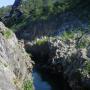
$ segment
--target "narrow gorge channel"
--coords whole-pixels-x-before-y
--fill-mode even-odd
[[[32,58],[31,56],[32,59],[35,63],[35,65],[34,65],[32,73],[33,81],[34,86],[35,90],[72,90],[69,86],[67,82],[68,81],[64,79],[63,72],[58,73],[58,72],[55,73],[50,69],[45,68],[44,65],[45,65],[48,60],[48,56],[47,52],[44,53],[46,53],[45,57],[43,54],[43,56],[37,55],[41,53],[39,52],[36,56],[35,53],[33,56],[32,49],[30,53],[30,51],[27,51],[27,52],[32,54]],[[46,62],[44,62],[45,60]]]
[[[36,66],[33,70],[33,74],[32,72],[34,85],[35,90],[71,90],[68,85],[67,83],[66,85],[66,83],[63,78],[62,79],[59,75],[51,76],[53,75],[49,75],[51,74],[47,72],[48,73],[42,72],[39,70],[37,70]]]
[[[35,90],[68,90],[66,89],[71,90],[69,87],[68,83],[66,83],[66,82],[61,74],[53,74],[48,71],[43,70],[39,69],[37,65],[33,68],[32,77],[33,75],[33,81]]]

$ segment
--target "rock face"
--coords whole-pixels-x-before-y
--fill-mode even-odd
[[[57,73],[58,74],[59,72],[63,72],[63,75],[66,80],[67,78],[67,80],[69,84],[72,89],[73,90],[90,90],[90,47],[89,45],[90,41],[88,40],[90,36],[89,35],[85,35],[85,37],[82,36],[81,40],[79,37],[77,39],[77,36],[75,33],[73,38],[64,39],[62,37],[58,37],[53,39],[54,38],[48,38],[47,41],[43,39],[35,42],[31,44],[29,43],[26,44],[27,47],[30,48],[30,52],[34,55],[39,55],[39,57],[43,57],[43,55],[47,54],[48,58],[48,60],[42,59],[44,63],[43,62],[43,66],[47,69],[53,70],[52,71],[53,73]],[[36,49],[38,46],[39,48],[35,51],[35,47]],[[43,40],[43,43],[39,43],[42,41]],[[46,48],[43,46],[47,46]],[[65,36],[63,37],[65,38]],[[78,39],[79,38],[79,41]],[[41,54],[42,53],[44,54]]]
[[[30,70],[32,70],[32,66],[30,57],[29,56],[25,51],[23,47],[24,47],[23,43],[22,42],[18,42],[18,41],[14,33],[9,30],[9,29],[5,27],[3,23],[0,22],[0,90],[23,90],[22,86],[25,80],[31,80],[31,75]]]
[[[51,40],[50,51],[52,51],[48,54],[50,55],[49,62],[51,66],[51,68],[54,68],[53,70],[58,73],[59,72],[63,72],[64,77],[67,78],[68,84],[69,82],[70,88],[71,86],[73,90],[82,90],[85,86],[85,88],[90,89],[90,76],[89,71],[85,68],[89,67],[87,66],[87,62],[90,66],[90,61],[89,63],[90,58],[87,55],[89,54],[87,49],[85,48],[76,48],[76,42],[75,40],[71,40],[63,42],[64,41],[57,39],[59,40],[55,40],[53,43]],[[56,67],[58,68],[55,69],[55,67]]]

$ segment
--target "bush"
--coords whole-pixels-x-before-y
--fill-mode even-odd
[[[66,31],[62,34],[61,38],[64,40],[74,39],[74,34],[76,34],[72,31]]]
[[[80,42],[78,46],[75,47],[77,48],[86,48],[88,45],[89,47],[90,41],[86,38],[84,39]]]
[[[85,68],[90,75],[90,62],[89,60],[86,64],[86,67]]]
[[[33,85],[32,81],[28,80],[29,81],[25,81],[23,87],[24,90],[35,90],[33,89]]]

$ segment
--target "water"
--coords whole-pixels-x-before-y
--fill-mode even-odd
[[[33,70],[33,78],[35,90],[52,90],[52,88],[50,84],[49,85],[48,81],[45,81],[42,77],[40,73],[36,70]]]
[[[59,74],[49,74],[51,73],[47,71],[45,72],[46,71],[43,72],[39,70],[36,68],[34,68],[33,71],[32,76],[33,74],[33,79],[35,90],[71,90],[68,86],[68,85],[64,79],[63,80],[63,75]]]

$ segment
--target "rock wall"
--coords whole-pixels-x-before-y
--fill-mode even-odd
[[[48,47],[50,47],[50,51],[51,51],[49,54],[50,57],[48,61],[51,66],[52,69],[53,67],[53,71],[57,73],[62,72],[63,72],[64,78],[66,78],[70,86],[71,88],[72,86],[72,90],[89,90],[90,88],[90,77],[89,70],[85,68],[89,67],[87,66],[87,62],[89,66],[90,65],[90,61],[89,63],[90,58],[86,55],[90,54],[88,53],[88,49],[86,49],[90,47],[85,48],[87,47],[83,48],[76,48],[76,41],[71,39],[67,41],[63,41],[59,39],[57,41],[56,39],[53,43],[52,40],[50,43],[52,44]]]
[[[23,42],[18,42],[18,41],[15,35],[12,31],[5,27],[3,23],[1,21],[0,24],[0,90],[23,90],[22,86],[23,86],[24,81],[28,80],[32,80],[31,72],[32,70],[32,65],[31,60],[29,56],[25,51],[24,47]]]
[[[47,70],[51,70],[52,73],[57,73],[57,74],[61,72],[62,72],[65,79],[67,79],[67,80],[69,84],[72,89],[73,90],[89,90],[90,88],[90,35],[89,33],[84,35],[83,33],[83,35],[79,32],[77,33],[73,33],[73,34],[71,39],[71,34],[69,39],[69,35],[65,35],[67,36],[65,39],[65,36],[59,37],[48,37],[48,39],[45,38],[45,37],[41,39],[37,39],[35,42],[34,40],[31,44],[30,42],[26,43],[26,49],[30,50],[31,54],[39,57],[36,58],[38,58],[37,60],[42,60],[41,62],[43,62],[42,66],[40,66],[40,68],[47,69]],[[47,59],[42,59],[45,58],[46,58],[45,54],[46,55],[49,57]],[[41,59],[40,58],[40,57],[44,57]],[[38,62],[39,64],[40,62],[40,61]]]

